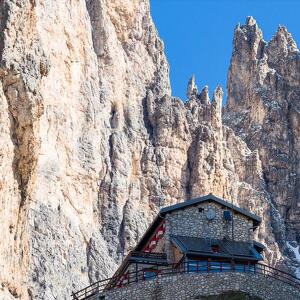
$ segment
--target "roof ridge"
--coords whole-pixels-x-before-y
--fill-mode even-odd
[[[169,212],[180,209],[197,204],[203,202],[211,200],[216,202],[227,207],[236,211],[254,220],[259,223],[261,223],[261,218],[253,213],[249,211],[239,207],[229,202],[210,193],[210,194],[203,196],[198,197],[182,202],[169,206],[164,207],[158,212],[162,215],[164,215]]]

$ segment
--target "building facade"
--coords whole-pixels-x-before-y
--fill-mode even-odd
[[[201,299],[201,296],[212,295],[230,290],[239,290],[254,295],[258,292],[260,295],[269,294],[260,290],[259,286],[269,289],[270,280],[279,280],[281,286],[285,287],[291,297],[295,294],[297,298],[286,298],[287,299],[300,299],[300,284],[291,274],[281,273],[289,279],[276,278],[274,269],[260,263],[263,259],[264,246],[253,239],[253,233],[261,223],[261,219],[256,215],[233,204],[210,194],[161,209],[152,223],[133,251],[129,253],[112,278],[95,284],[73,295],[73,299],[128,299],[167,299]],[[273,298],[264,295],[262,299],[285,299],[282,294],[285,289],[281,287],[280,292],[269,293]],[[177,286],[181,286],[180,294],[178,288],[167,289],[171,282]],[[192,298],[197,294],[199,298]]]

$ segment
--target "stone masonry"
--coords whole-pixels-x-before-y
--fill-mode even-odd
[[[217,295],[224,292],[231,291],[240,291],[248,293],[252,296],[256,296],[266,300],[300,300],[300,290],[297,288],[273,278],[259,274],[245,273],[229,273],[184,274],[158,278],[154,280],[135,283],[126,287],[112,290],[104,294],[95,297],[93,300],[103,299],[108,300],[118,300],[122,299],[141,300],[159,299],[162,300],[176,299],[180,300],[197,299],[201,299],[202,296]]]
[[[231,238],[231,221],[226,221],[223,216],[223,211],[231,209],[227,208],[222,209],[222,206],[212,202],[206,202],[195,206],[175,211],[166,216],[166,236],[171,235],[169,234],[194,237],[205,238],[223,239],[224,237]],[[251,236],[250,231],[253,226],[252,221],[248,218],[239,213],[234,212],[234,240],[248,242]],[[207,220],[206,214],[209,209],[213,209],[216,215],[213,220]]]
[[[211,202],[205,202],[200,204],[173,212],[166,216],[165,248],[168,254],[168,259],[171,256],[170,235],[179,235],[184,236],[204,238],[221,239],[225,238],[232,239],[232,221],[226,221],[223,216],[223,210],[230,210],[227,208],[222,209],[221,205]],[[233,213],[234,231],[233,236],[235,241],[249,242],[251,240],[253,224],[251,220],[245,216],[238,213]],[[213,220],[207,220],[206,213],[209,209],[213,209],[215,211],[216,215]]]

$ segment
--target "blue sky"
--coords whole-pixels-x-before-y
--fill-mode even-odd
[[[165,45],[165,50],[170,67],[172,94],[186,100],[186,88],[188,80],[194,73],[196,77],[196,82],[199,90],[207,83],[211,94],[216,85],[220,84],[225,92],[226,86],[226,79],[232,48],[233,31],[237,23],[244,24],[246,17],[250,15],[254,17],[262,31],[266,41],[270,40],[280,24],[286,26],[296,42],[300,47],[300,0],[210,0],[150,0],[151,6],[151,13],[161,38]]]

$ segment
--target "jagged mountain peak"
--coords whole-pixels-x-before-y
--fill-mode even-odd
[[[209,89],[207,85],[205,85],[202,89],[199,96],[200,102],[206,105],[210,104]]]
[[[227,85],[228,99],[223,116],[224,123],[234,130],[236,134],[244,140],[252,151],[258,151],[265,180],[265,185],[276,212],[273,219],[275,237],[283,247],[281,251],[285,251],[285,241],[299,240],[300,220],[299,200],[296,195],[300,194],[300,186],[295,178],[299,178],[300,163],[298,158],[300,150],[299,132],[300,116],[298,106],[300,94],[299,90],[300,80],[300,55],[293,37],[284,26],[279,26],[271,40],[267,44],[263,41],[261,32],[256,25],[246,25],[235,31],[235,42],[228,74]]]
[[[195,75],[192,75],[188,82],[187,91],[187,98],[189,99],[193,97],[194,96],[196,97],[198,94],[198,89],[195,82]]]
[[[272,48],[271,47],[280,49],[278,50],[286,52],[281,54],[284,54],[282,55],[296,51],[298,51],[297,45],[293,38],[291,33],[289,33],[286,27],[281,25],[279,25],[277,30],[272,38],[268,43],[268,48]]]
[[[216,102],[222,102],[222,100],[223,94],[224,94],[222,89],[220,85],[217,85],[217,86],[214,91],[213,94],[213,100],[211,101]]]
[[[261,30],[258,26],[255,20],[251,17],[247,17],[245,25],[239,25],[235,28],[234,32],[233,43],[233,51],[241,53],[241,55],[245,56],[249,56],[250,60],[258,56],[261,56],[261,50],[265,43],[263,39],[263,35]]]
[[[255,19],[251,16],[247,16],[246,19],[245,23],[247,27],[248,26],[253,26],[257,25],[257,23]]]

